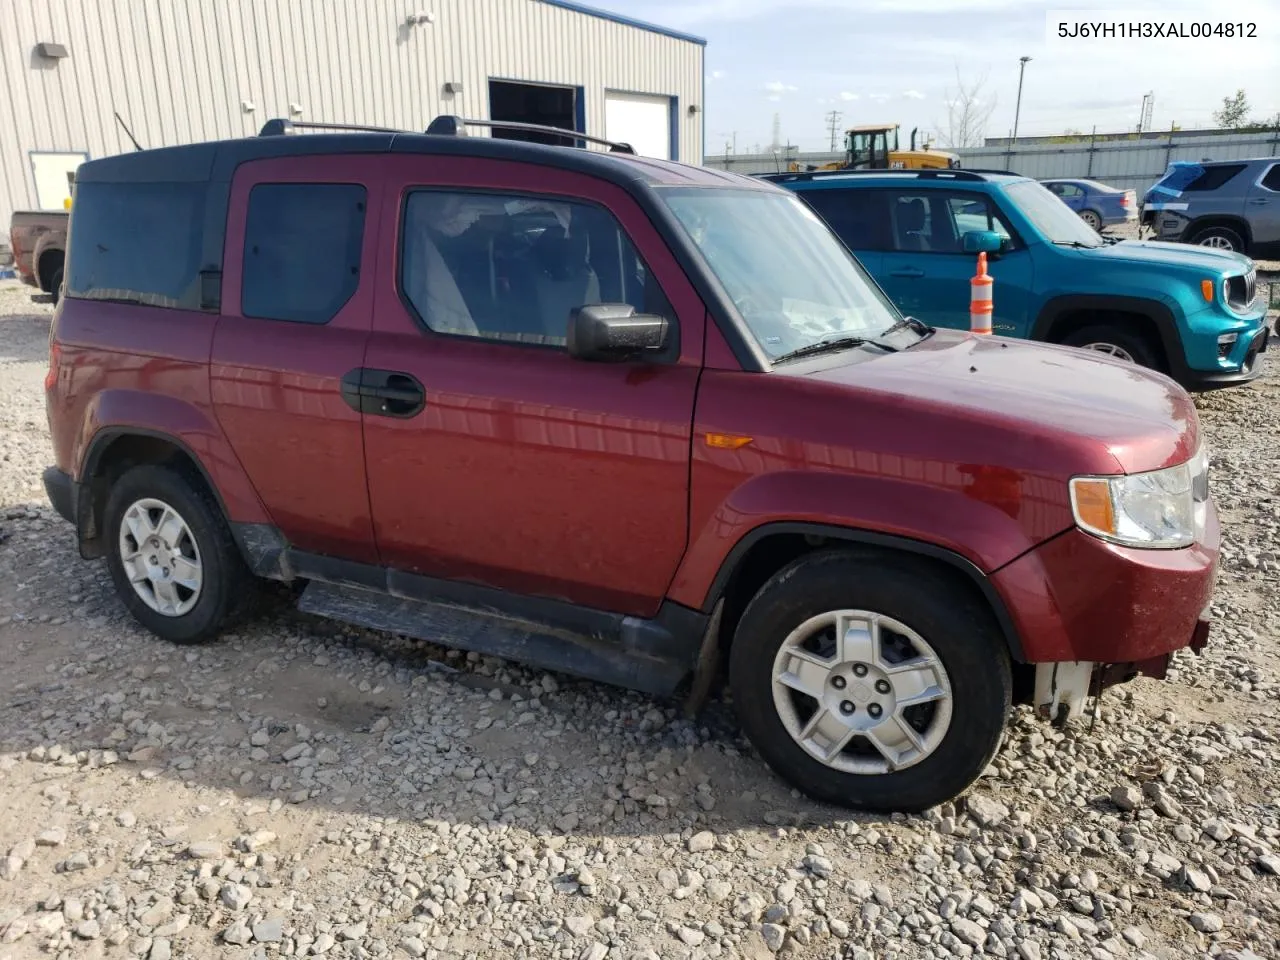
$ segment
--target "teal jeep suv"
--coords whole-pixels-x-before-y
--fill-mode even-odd
[[[968,170],[931,171],[819,172],[766,175],[768,179],[794,191],[835,231],[903,312],[936,326],[964,328],[969,324],[969,280],[975,272],[977,253],[986,251],[994,284],[994,333],[1094,349],[1167,373],[1188,389],[1201,390],[1247,382],[1261,373],[1260,356],[1267,347],[1266,304],[1256,295],[1255,264],[1242,254],[1202,247],[1118,239],[1098,234],[1037,181],[1010,174]]]

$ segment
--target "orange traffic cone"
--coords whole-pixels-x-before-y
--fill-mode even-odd
[[[987,274],[987,256],[985,252],[978,253],[977,273],[971,280],[971,300],[970,313],[971,333],[980,334],[992,334],[993,302],[992,296],[993,278]]]

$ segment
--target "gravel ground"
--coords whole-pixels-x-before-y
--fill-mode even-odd
[[[192,651],[158,643],[127,620],[101,564],[80,561],[66,526],[44,504],[38,474],[50,457],[41,392],[49,311],[14,282],[0,283],[0,546],[0,958],[59,957],[553,957],[580,960],[729,957],[875,958],[991,955],[1010,958],[1280,956],[1280,717],[1276,713],[1280,498],[1280,376],[1198,399],[1212,446],[1215,491],[1227,532],[1212,644],[1202,659],[1180,654],[1170,682],[1139,680],[1106,695],[1097,720],[1056,731],[1018,712],[1000,755],[966,801],[917,817],[855,816],[804,801],[769,774],[744,743],[718,701],[693,725],[665,702],[301,616],[281,601],[240,634]]]

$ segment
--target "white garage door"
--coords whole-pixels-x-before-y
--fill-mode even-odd
[[[662,159],[671,159],[671,97],[610,92],[606,94],[606,139],[630,143],[639,155]]]

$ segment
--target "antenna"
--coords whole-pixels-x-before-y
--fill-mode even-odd
[[[830,152],[835,152],[837,148],[838,136],[838,130],[842,115],[839,111],[833,110],[825,115],[830,137]]]
[[[114,111],[114,117],[129,138],[137,151],[142,151],[143,149],[121,117],[118,111]]]

